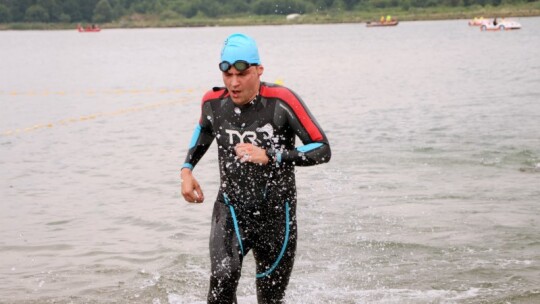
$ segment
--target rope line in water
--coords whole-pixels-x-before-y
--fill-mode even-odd
[[[24,128],[19,128],[11,130],[7,130],[0,133],[0,136],[10,136],[22,133],[30,132],[60,126],[67,125],[79,122],[83,122],[105,117],[111,117],[116,116],[148,110],[153,110],[160,107],[167,106],[184,103],[189,100],[185,99],[183,100],[178,100],[170,101],[158,102],[136,107],[125,108],[110,112],[101,113],[86,115],[78,117],[69,118],[60,120],[56,122],[45,123],[41,124],[36,124],[32,126]]]
[[[0,90],[0,96],[5,95],[14,97],[23,96],[46,96],[53,95],[58,96],[75,95],[82,96],[80,95],[92,96],[108,94],[119,95],[152,94],[168,94],[193,93],[195,90],[191,88],[187,89],[164,89],[123,89],[96,91],[92,89],[72,92],[43,90],[41,91],[36,90],[26,91],[6,91]],[[144,106],[121,109],[113,112],[105,113],[100,113],[71,118],[65,119],[59,121],[40,124],[35,124],[32,126],[8,130],[0,132],[0,136],[10,136],[22,133],[30,132],[78,122],[86,121],[108,116],[112,116],[152,109],[163,106],[185,102],[186,100],[176,101],[155,103]],[[275,83],[282,85],[283,83],[282,79],[277,79]]]

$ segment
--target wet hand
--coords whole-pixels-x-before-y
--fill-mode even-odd
[[[260,164],[268,164],[269,160],[265,150],[254,145],[250,143],[241,143],[237,145],[236,144],[235,149],[236,157],[242,162],[248,162]]]
[[[204,195],[201,188],[199,184],[192,174],[191,170],[187,169],[182,169],[181,174],[181,191],[182,195],[187,202],[192,203],[202,203],[204,200]]]

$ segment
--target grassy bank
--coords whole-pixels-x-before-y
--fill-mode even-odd
[[[540,16],[540,2],[515,5],[510,5],[494,7],[488,6],[459,7],[453,8],[445,7],[423,8],[412,8],[404,10],[398,8],[388,9],[374,9],[365,11],[345,12],[324,12],[305,14],[291,21],[287,20],[284,15],[267,15],[263,16],[255,15],[230,16],[215,18],[210,18],[203,16],[198,16],[191,18],[164,19],[156,15],[134,15],[115,22],[100,24],[100,28],[146,28],[181,27],[228,26],[257,25],[311,24],[338,23],[359,23],[378,20],[380,16],[389,14],[401,21],[430,20],[470,19],[477,16],[492,17],[517,17]],[[76,24],[64,23],[10,23],[8,24],[0,24],[0,30],[52,30],[75,29]]]

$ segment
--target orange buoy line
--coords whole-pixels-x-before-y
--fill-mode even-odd
[[[0,96],[4,95],[13,96],[59,96],[74,95],[83,96],[106,95],[127,95],[150,94],[169,94],[192,93],[195,89],[174,89],[163,88],[159,89],[125,89],[103,90],[98,90],[92,89],[77,91],[68,92],[60,90],[42,90],[20,91],[0,91]]]
[[[79,122],[94,120],[98,118],[114,116],[154,109],[165,106],[179,104],[188,102],[188,98],[181,100],[177,100],[153,103],[141,106],[120,109],[112,112],[99,113],[64,119],[54,122],[33,125],[28,127],[14,129],[0,132],[0,136],[10,136],[33,131],[51,128],[59,126],[67,125]],[[69,95],[87,95],[92,96],[102,94],[122,95],[151,94],[168,94],[191,93],[197,90],[191,89],[133,89],[129,90],[125,89],[110,90],[100,91],[90,90],[67,93],[64,91],[38,91],[34,90],[26,92],[12,91],[0,91],[0,96],[4,95],[17,96],[39,96],[58,95],[62,96]],[[283,84],[283,79],[277,79],[276,84]]]
[[[99,113],[64,119],[54,122],[45,123],[41,124],[37,124],[27,127],[4,131],[0,132],[0,136],[9,136],[45,129],[61,126],[69,125],[74,123],[94,120],[98,118],[116,116],[148,110],[153,110],[161,107],[168,106],[172,106],[178,104],[186,103],[190,100],[186,99],[181,100],[177,100],[158,102],[148,104],[140,106],[125,108],[116,110],[111,112]]]

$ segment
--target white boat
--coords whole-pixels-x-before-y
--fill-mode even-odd
[[[497,31],[514,30],[521,29],[521,24],[515,21],[509,20],[504,20],[504,19],[497,22],[493,21],[494,22],[485,22],[480,26],[480,30],[483,31]]]

